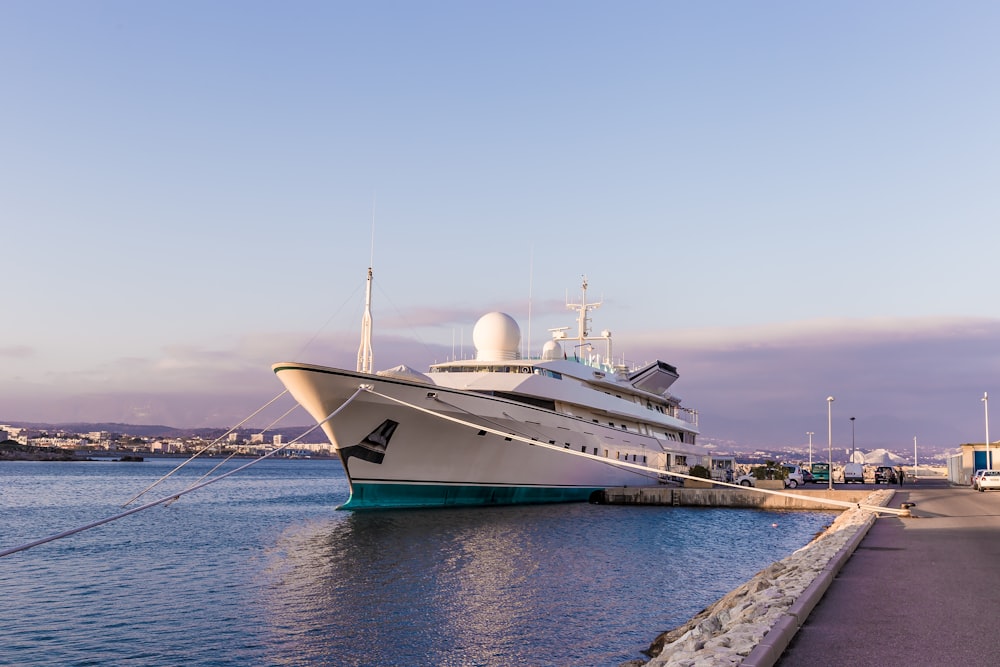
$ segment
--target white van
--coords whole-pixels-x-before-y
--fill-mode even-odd
[[[847,483],[855,482],[860,483],[864,483],[863,472],[863,465],[859,463],[846,463],[843,470],[844,482]]]

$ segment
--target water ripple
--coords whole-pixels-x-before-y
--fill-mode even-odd
[[[0,595],[17,614],[7,619],[0,665],[121,665],[207,667],[256,664],[300,666],[353,665],[614,665],[639,655],[657,633],[682,622],[769,563],[805,544],[833,515],[826,513],[767,513],[762,511],[574,505],[356,513],[332,511],[347,495],[346,481],[336,461],[268,461],[240,475],[161,507],[2,560]],[[123,500],[166,472],[176,461],[154,461],[141,464],[0,463],[0,549],[117,513]],[[174,492],[202,474],[213,462],[196,462],[179,473]]]

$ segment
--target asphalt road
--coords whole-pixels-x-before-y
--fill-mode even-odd
[[[879,517],[776,664],[780,667],[874,665],[885,666],[952,665],[997,665],[997,635],[1000,630],[1000,492],[978,493],[967,487],[950,487],[947,483],[923,481],[897,488],[891,507],[907,502],[914,503],[913,518]]]

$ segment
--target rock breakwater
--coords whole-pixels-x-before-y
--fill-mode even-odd
[[[647,661],[635,660],[624,663],[621,667],[690,667],[696,665],[773,665],[837,573],[874,521],[875,512],[859,508],[844,510],[823,533],[807,545],[784,559],[769,566],[682,625],[657,637],[646,653],[652,657]],[[893,496],[893,490],[873,491],[863,503],[870,506],[885,506]]]

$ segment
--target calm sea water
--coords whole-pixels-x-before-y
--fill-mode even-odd
[[[804,545],[835,516],[825,512],[782,513],[741,510],[598,506],[583,504],[475,509],[416,510],[357,513],[333,510],[348,497],[347,483],[338,461],[269,460],[164,507],[157,507],[83,533],[0,559],[0,597],[5,603],[0,665],[119,665],[187,667],[234,665],[614,665],[639,656],[658,633],[681,623],[773,561]],[[82,463],[0,462],[0,551],[115,514],[122,503],[180,462],[162,459],[136,463],[101,461]],[[169,496],[207,471],[213,462],[195,461],[141,501]]]

